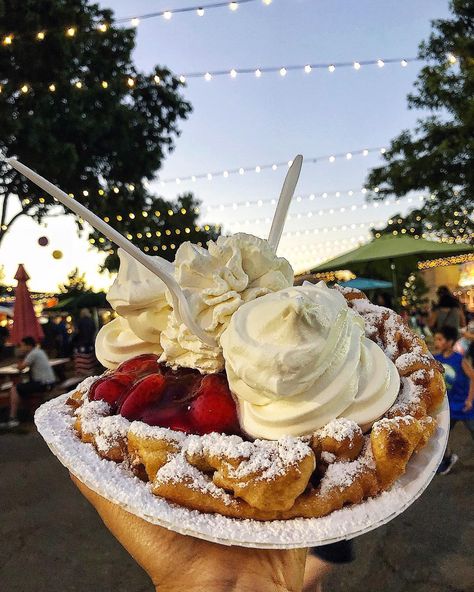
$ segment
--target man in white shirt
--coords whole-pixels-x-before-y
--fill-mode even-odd
[[[40,347],[32,337],[24,337],[19,348],[24,355],[23,361],[18,363],[19,370],[29,367],[30,377],[29,382],[19,383],[13,386],[10,393],[10,416],[8,422],[0,423],[0,428],[12,428],[18,426],[19,422],[17,418],[18,407],[21,399],[25,399],[34,394],[38,394],[46,392],[57,381],[46,354]]]

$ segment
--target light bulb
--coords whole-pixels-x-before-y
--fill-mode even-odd
[[[282,77],[286,76],[287,72],[287,71],[285,67],[282,67],[279,71],[280,76],[282,76]]]
[[[108,29],[108,25],[105,23],[100,23],[97,28],[99,32],[106,32]]]
[[[405,59],[402,59],[400,63],[402,67],[406,67],[408,63]]]
[[[255,76],[258,78],[262,76],[262,73],[260,69],[256,69],[255,72]]]
[[[70,37],[74,37],[76,33],[76,29],[73,27],[69,27],[66,31],[66,35]]]
[[[308,74],[311,73],[312,69],[312,67],[308,64],[309,65],[305,65],[304,70],[304,72]]]
[[[352,159],[352,153],[348,152],[346,155],[346,159],[348,160]]]
[[[261,172],[261,168],[260,166],[256,166],[255,171],[256,173],[260,173]]]
[[[55,92],[56,88],[55,84],[50,84],[48,88],[51,92]]]
[[[361,64],[358,62],[354,62],[353,66],[355,70],[359,70],[361,68]]]
[[[237,71],[234,69],[233,68],[230,72],[231,79],[232,78],[236,78],[237,76]]]
[[[140,23],[140,19],[136,17],[135,17],[131,19],[131,25],[137,28]]]
[[[243,175],[245,171],[244,170],[242,167],[238,169],[240,170],[238,171],[240,175]]]
[[[135,80],[133,78],[129,77],[127,80],[127,85],[130,87],[134,87],[135,83]]]
[[[102,88],[107,89],[108,87],[108,82],[106,81],[102,81],[101,84]]]
[[[379,59],[377,61],[377,65],[379,68],[383,68],[385,64],[383,60]]]
[[[276,168],[278,168],[276,164],[274,164],[272,166],[272,170],[274,171],[278,169]]]
[[[334,65],[332,65],[332,64],[328,66],[328,69],[330,73],[333,73],[335,70],[336,69]]]
[[[184,84],[186,81],[186,77],[183,75],[182,74],[179,78],[179,81]]]
[[[13,35],[8,35],[4,37],[3,42],[4,45],[11,45],[13,40]]]
[[[170,11],[165,11],[163,14],[163,18],[166,20],[170,20],[172,17],[172,12]]]
[[[232,11],[236,11],[238,8],[238,3],[236,2],[230,2],[229,7],[230,10]]]
[[[211,81],[212,80],[212,76],[209,72],[205,72],[207,73],[204,75],[205,80],[207,81]]]
[[[362,156],[367,156],[369,153],[370,152],[366,149],[364,149],[362,153],[364,155]]]
[[[157,75],[154,76],[154,81],[156,84],[160,84],[161,80],[159,76]]]
[[[82,83],[81,81],[77,81],[75,84],[75,86],[77,89],[81,89],[82,87]]]
[[[201,17],[204,16],[204,9],[201,7],[199,7],[196,11],[197,15]]]
[[[335,160],[335,156],[331,155],[329,158],[329,162],[333,163]]]
[[[37,32],[36,39],[40,41],[44,40],[45,36],[45,32],[43,31]]]
[[[223,173],[223,177],[226,178],[230,175],[229,174],[228,171],[224,171]]]

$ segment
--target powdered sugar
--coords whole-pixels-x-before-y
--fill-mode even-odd
[[[102,418],[110,414],[110,406],[104,401],[100,400],[98,401],[85,401],[83,405],[79,407],[75,410],[75,414],[79,419],[81,423],[81,430],[83,433],[94,434],[98,431],[100,422]]]
[[[193,489],[209,495],[222,501],[227,505],[231,505],[235,503],[234,499],[222,489],[214,484],[212,479],[187,462],[183,454],[177,454],[172,456],[171,460],[157,471],[154,483],[181,483],[179,482],[189,483]]]
[[[337,458],[335,454],[326,451],[322,451],[321,454],[321,459],[324,463],[328,464],[333,463],[336,459]]]
[[[342,490],[351,485],[361,472],[369,470],[373,470],[375,466],[370,445],[367,441],[364,449],[360,457],[353,461],[343,462],[334,462],[328,466],[327,470],[321,481],[320,487],[320,491],[323,495],[335,488]]]
[[[111,448],[121,443],[126,438],[130,424],[130,422],[125,418],[119,415],[102,417],[98,422],[97,430],[94,435],[95,444],[100,452],[106,453]]]
[[[315,432],[315,436],[322,439],[327,437],[335,439],[337,441],[342,441],[347,438],[352,440],[357,435],[362,435],[362,431],[358,424],[351,420],[344,418],[339,418],[331,421],[323,427],[319,429]]]
[[[81,394],[86,395],[87,395],[91,387],[100,377],[101,376],[90,376],[85,379],[77,386],[76,390],[80,392]]]
[[[183,433],[156,426],[150,426],[140,421],[133,421],[130,426],[130,432],[140,438],[147,439],[158,439],[173,442],[184,442],[187,436]]]

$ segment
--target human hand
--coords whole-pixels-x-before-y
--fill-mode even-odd
[[[466,399],[465,404],[464,402],[463,412],[466,413],[470,411],[473,407],[473,400],[471,399]]]
[[[188,536],[181,535],[141,519],[95,493],[71,474],[72,480],[81,492],[97,511],[106,526],[149,576],[158,592],[196,592],[205,590],[209,592],[300,592],[302,588],[307,549],[283,550],[260,550],[234,546],[224,546]]]

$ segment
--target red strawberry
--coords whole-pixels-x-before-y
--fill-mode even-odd
[[[199,434],[204,434],[212,432],[226,433],[229,434],[239,432],[239,427],[236,406],[229,390],[226,378],[222,375],[207,375],[202,379],[201,386],[195,398],[191,403],[189,409],[189,415],[192,423]]]
[[[188,433],[193,433],[194,430],[190,421],[186,407],[169,407],[165,408],[155,408],[147,409],[141,416],[140,420],[152,426],[158,426]]]
[[[113,406],[115,405],[118,400],[128,389],[136,379],[134,375],[123,373],[115,373],[99,379],[93,384],[89,392],[89,400],[103,400]]]
[[[135,420],[140,419],[150,407],[155,407],[162,397],[166,386],[165,377],[160,374],[151,374],[135,382],[119,403],[119,411],[122,416],[130,420]]]
[[[116,370],[117,374],[123,372],[135,375],[136,379],[159,371],[158,360],[158,356],[154,354],[142,354],[120,364]]]

